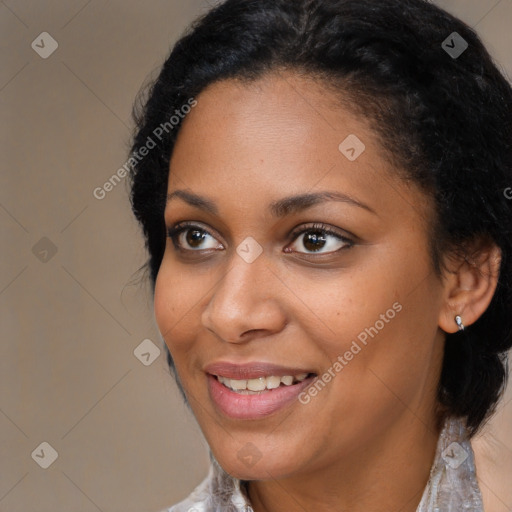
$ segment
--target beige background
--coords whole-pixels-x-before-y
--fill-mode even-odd
[[[132,127],[130,115],[132,102],[143,81],[161,65],[171,45],[193,18],[210,6],[203,0],[110,0],[5,0],[0,3],[1,34],[0,98],[2,113],[2,167],[0,193],[0,225],[4,242],[0,266],[0,302],[2,343],[0,347],[0,510],[11,512],[102,511],[155,512],[182,499],[207,473],[207,454],[198,428],[181,401],[162,356],[146,367],[134,356],[134,349],[146,338],[159,345],[148,287],[133,282],[134,273],[145,260],[142,238],[129,207],[125,180],[100,200],[92,195],[125,162]],[[506,483],[512,477],[512,394],[510,389],[482,439],[476,442],[477,460],[488,512],[512,511],[512,494]],[[504,69],[512,76],[512,0],[445,0],[437,2],[475,27]],[[44,60],[30,46],[42,31],[50,33],[60,46],[51,56]],[[42,469],[31,455],[45,441],[57,451],[58,457],[48,469]]]

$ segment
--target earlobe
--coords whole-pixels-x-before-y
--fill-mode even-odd
[[[477,250],[472,251],[471,257],[466,256],[463,260],[451,258],[452,266],[444,280],[445,299],[439,315],[439,328],[448,333],[453,333],[463,329],[477,321],[486,310],[492,301],[498,282],[501,259],[501,250],[493,243],[484,246],[480,245]]]

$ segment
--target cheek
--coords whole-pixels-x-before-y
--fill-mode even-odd
[[[197,325],[197,321],[192,323],[192,317],[197,310],[200,293],[199,283],[190,282],[185,273],[181,272],[174,266],[165,261],[165,256],[159,270],[155,284],[154,301],[154,309],[155,319],[161,334],[173,355],[181,349],[186,349],[190,342],[193,325]]]
[[[364,303],[355,303],[351,318],[340,324],[340,333],[345,327],[347,335],[337,349],[330,352],[332,361],[341,354],[334,384],[332,398],[336,400],[335,414],[339,420],[347,421],[346,413],[350,410],[355,432],[368,423],[369,427],[376,422],[383,425],[405,410],[418,411],[419,417],[427,412],[418,410],[435,390],[442,356],[442,345],[436,338],[436,321],[434,316],[435,300],[430,294],[430,286],[425,283],[412,293],[407,293],[407,288],[382,293],[381,298]],[[434,307],[425,312],[426,302]],[[356,313],[358,306],[362,311]]]
[[[424,385],[437,361],[440,344],[436,342],[438,301],[440,296],[437,282],[430,271],[428,258],[406,259],[403,253],[401,258],[378,258],[378,262],[351,271],[350,276],[328,286],[323,298],[317,297],[316,310],[328,328],[323,330],[329,336],[319,337],[311,328],[309,335],[311,339],[321,339],[322,348],[331,362],[331,373],[344,376],[336,381],[335,386],[351,389],[359,398],[363,393],[371,403],[374,396],[388,396],[392,398],[394,393],[410,403],[416,390]]]
[[[165,333],[169,331],[173,323],[173,320],[176,316],[177,303],[174,299],[171,290],[174,286],[170,277],[166,272],[164,263],[162,263],[156,278],[154,296],[154,311],[157,324],[161,334],[165,339]]]
[[[351,348],[353,341],[358,341],[361,346],[377,331],[384,333],[400,314],[396,309],[401,309],[398,299],[401,295],[399,289],[400,285],[377,265],[373,269],[369,264],[358,268],[354,267],[335,276],[327,276],[316,280],[295,279],[291,287],[295,296],[301,299],[293,313],[296,320],[307,334],[307,338],[314,340],[333,362]]]

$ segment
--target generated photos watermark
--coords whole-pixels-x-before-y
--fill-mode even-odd
[[[145,143],[139,147],[137,151],[132,152],[127,161],[100,187],[96,187],[93,191],[93,195],[96,199],[101,200],[105,198],[107,194],[113,190],[130,171],[132,169],[149,154],[151,150],[157,146],[156,140],[162,141],[166,135],[172,131],[198,103],[192,96],[180,109],[175,109],[174,114],[170,116],[168,121],[162,123],[152,131],[152,135],[148,136]]]
[[[353,340],[349,349],[337,357],[336,361],[321,375],[311,383],[309,387],[299,394],[298,400],[305,405],[309,403],[313,397],[317,396],[326,386],[330,382],[344,369],[355,356],[361,352],[363,348],[367,346],[370,337],[372,340],[394,318],[402,310],[402,306],[399,302],[395,302],[374,324],[375,325],[366,328],[357,335],[357,340]]]

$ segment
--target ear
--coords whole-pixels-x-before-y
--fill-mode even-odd
[[[439,316],[439,326],[444,332],[451,333],[456,332],[458,328],[454,317],[459,314],[465,327],[472,324],[487,310],[493,296],[498,282],[501,259],[501,250],[492,242],[479,240],[468,247],[464,256],[455,256],[453,253],[446,258],[446,267],[447,271],[443,279],[444,287],[444,300]]]

